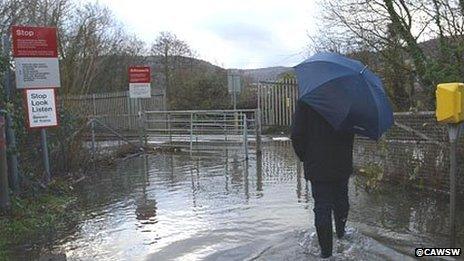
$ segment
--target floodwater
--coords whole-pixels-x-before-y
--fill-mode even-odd
[[[254,154],[247,163],[243,158],[242,153],[226,152],[199,155],[177,154],[152,155],[129,158],[114,167],[98,171],[80,187],[81,198],[78,203],[82,213],[79,221],[40,249],[32,251],[17,251],[18,259],[45,257],[72,260],[310,260],[318,258],[319,250],[313,224],[313,204],[310,187],[303,178],[289,143],[275,141],[264,144],[262,160],[257,160]],[[394,187],[375,193],[367,193],[361,188],[357,188],[353,177],[350,186],[350,199],[351,209],[346,240],[335,240],[333,260],[412,260],[415,247],[446,247],[448,240],[448,206],[446,197]],[[458,228],[463,228],[464,213],[460,210],[458,214]],[[461,233],[458,243],[462,247],[464,241]]]

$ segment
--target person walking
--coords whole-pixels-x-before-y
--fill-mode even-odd
[[[291,129],[291,139],[294,150],[299,159],[303,162],[305,179],[311,182],[312,195],[314,199],[315,226],[321,251],[321,258],[329,258],[332,254],[333,243],[332,212],[334,217],[336,234],[338,238],[342,238],[345,233],[345,225],[347,220],[349,208],[348,191],[348,184],[349,178],[353,171],[353,163],[352,152],[353,148],[354,134],[346,131],[337,131],[317,112],[303,101],[299,100],[296,106]]]

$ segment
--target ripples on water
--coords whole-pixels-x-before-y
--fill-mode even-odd
[[[309,185],[304,179],[288,142],[272,142],[264,145],[262,161],[252,158],[246,163],[238,153],[225,151],[216,155],[152,155],[126,160],[114,168],[96,171],[91,180],[82,185],[80,205],[82,216],[79,223],[74,226],[42,253],[65,254],[68,260],[299,260],[317,259],[319,252],[313,221],[312,202]],[[447,209],[446,198],[427,196],[395,189],[377,194],[368,194],[354,187],[351,181],[350,194],[351,211],[349,227],[346,239],[334,241],[334,260],[390,260],[408,259],[413,253],[414,248],[420,246],[446,246]],[[40,253],[25,253],[29,257]]]

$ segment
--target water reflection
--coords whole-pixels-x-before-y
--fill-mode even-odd
[[[263,190],[263,186],[262,169],[262,155],[261,153],[257,155],[256,160],[256,167],[257,165],[256,172],[257,177],[256,180],[256,188],[257,192],[262,192]],[[261,193],[260,195],[262,195]]]
[[[176,260],[196,260],[200,259],[223,260],[263,259],[268,260],[306,260],[315,256],[312,220],[312,200],[308,183],[304,179],[301,163],[297,161],[289,143],[274,142],[264,145],[262,154],[245,161],[242,155],[226,150],[216,155],[152,155],[129,159],[114,168],[102,170],[80,188],[82,195],[79,203],[84,216],[78,225],[73,225],[51,248],[51,252],[64,253],[70,259]],[[351,239],[341,243],[336,259],[367,260],[381,260],[386,256],[404,258],[403,254],[412,255],[416,246],[443,246],[447,244],[446,232],[448,228],[447,199],[436,195],[414,192],[394,187],[377,194],[367,194],[350,182],[350,226],[356,228]],[[463,208],[459,208],[457,220],[464,220]],[[463,243],[463,233],[460,234],[459,244]],[[462,223],[457,227],[464,227]]]
[[[150,223],[153,224],[157,223],[156,216],[157,207],[157,203],[155,199],[148,198],[147,193],[147,188],[150,185],[149,180],[149,168],[148,155],[143,155],[144,163],[144,167],[140,169],[143,173],[143,178],[144,176],[142,187],[142,196],[136,200],[136,208],[135,212],[137,220],[142,221],[146,221],[141,224],[146,224]]]

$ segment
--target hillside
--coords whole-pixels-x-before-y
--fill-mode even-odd
[[[252,82],[257,82],[260,80],[271,80],[276,79],[280,77],[286,73],[293,72],[293,68],[289,67],[277,66],[279,67],[272,67],[253,69],[227,69],[241,75],[248,80]],[[213,65],[212,63],[202,60],[194,58],[181,57],[177,57],[178,61],[182,67],[189,68],[193,67],[211,73],[224,73],[228,70],[219,66]],[[145,57],[147,64],[150,64],[155,75],[162,74],[162,57],[156,56]]]
[[[241,69],[237,70],[239,73],[253,82],[257,82],[261,80],[272,80],[276,79],[280,77],[284,74],[293,72],[293,68],[289,67],[286,67],[280,66],[278,67],[259,68],[257,69]]]

